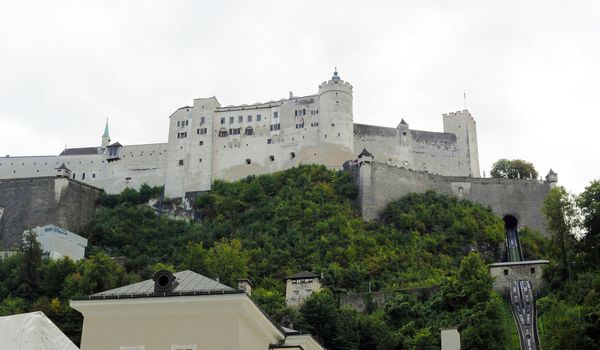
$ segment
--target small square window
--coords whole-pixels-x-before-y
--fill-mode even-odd
[[[199,145],[202,146],[203,145],[203,141],[199,141]]]
[[[201,117],[200,120],[200,124],[204,124],[205,122],[205,117]]]
[[[225,118],[220,118],[220,124],[223,124],[221,125],[225,124]]]
[[[272,139],[267,139],[267,144],[272,144]]]
[[[259,114],[257,115],[256,116],[256,120],[257,122],[261,121],[261,115]]]
[[[230,117],[229,119],[229,123],[231,124],[234,123],[234,117]]]
[[[179,167],[180,166],[183,166],[184,164],[184,160],[180,159],[178,162]]]
[[[530,268],[530,272],[531,274],[535,274],[535,267],[531,267],[533,268]]]
[[[278,118],[279,115],[277,110],[276,112],[275,110],[274,114],[274,118]]]
[[[248,115],[247,117],[247,121],[250,122],[252,122],[252,115]]]
[[[202,161],[202,158],[199,158],[199,163],[203,162]]]
[[[241,123],[243,122],[243,116],[239,116],[238,118],[238,122]]]
[[[504,269],[503,272],[505,276],[507,276],[509,272],[508,269]]]

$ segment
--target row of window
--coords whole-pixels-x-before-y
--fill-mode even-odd
[[[181,127],[188,126],[189,122],[189,120],[183,120],[181,121],[177,121],[177,127]]]
[[[198,345],[195,344],[191,345],[172,345],[170,350],[197,350],[197,346]],[[119,350],[145,350],[145,346],[120,346]]]
[[[180,138],[186,138],[187,136],[187,132],[178,132],[177,135],[178,140]]]
[[[291,281],[292,284],[307,283],[312,283],[313,281],[313,279],[296,279]]]
[[[181,159],[177,161],[179,166],[183,166],[184,165],[184,161],[185,160]],[[291,152],[290,155],[290,159],[294,159],[296,155],[295,156],[295,152]],[[252,162],[250,158],[248,158],[245,160],[246,164],[251,164]],[[275,159],[274,155],[270,155],[269,158],[270,161],[274,161]],[[202,158],[199,158],[199,163],[202,163]],[[85,179],[85,173],[83,176],[83,179]],[[75,178],[75,176],[73,173],[73,178]],[[95,177],[95,174],[93,174],[93,177]],[[292,283],[297,283],[295,282],[294,282]]]
[[[230,116],[229,119],[229,123],[232,124],[236,121],[234,116]],[[226,117],[222,117],[220,120],[220,125],[224,125],[226,121]],[[262,116],[258,113],[256,116],[256,121],[259,122],[262,120]],[[252,122],[253,120],[253,116],[248,114],[247,118],[247,122]],[[244,120],[244,116],[238,116],[238,123],[242,123]],[[278,117],[278,113],[274,111],[274,117],[276,118]],[[202,118],[201,120],[201,124],[204,124],[204,120]]]

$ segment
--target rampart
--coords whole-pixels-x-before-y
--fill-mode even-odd
[[[538,230],[545,235],[546,220],[541,211],[543,203],[554,183],[535,180],[518,180],[487,178],[455,177],[435,175],[370,161],[346,168],[352,173],[359,188],[359,195],[358,200],[361,207],[363,219],[372,220],[377,218],[389,203],[413,192],[422,193],[431,190],[450,195],[454,195],[490,207],[494,213],[500,216],[512,215],[518,219],[519,227],[526,226]]]
[[[9,250],[17,248],[21,245],[23,232],[34,227],[52,224],[76,233],[93,219],[96,201],[101,193],[100,189],[72,179],[52,177],[38,177],[36,178],[28,178],[0,180],[0,249]]]

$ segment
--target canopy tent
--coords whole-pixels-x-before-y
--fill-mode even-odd
[[[63,334],[57,326],[41,312],[36,312],[0,317],[0,349],[39,350],[79,350],[79,348],[73,344],[67,336]]]

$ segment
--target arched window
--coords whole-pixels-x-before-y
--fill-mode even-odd
[[[269,157],[270,161],[274,161],[275,157],[274,159],[274,155],[270,155]]]
[[[291,152],[290,154],[290,158],[293,159],[294,159],[296,155],[295,156],[295,152]]]
[[[252,159],[248,158],[245,160],[246,164],[251,164],[251,160]]]
[[[249,126],[249,128],[248,126],[245,130],[245,135],[248,136],[254,135],[253,134],[253,128]]]

